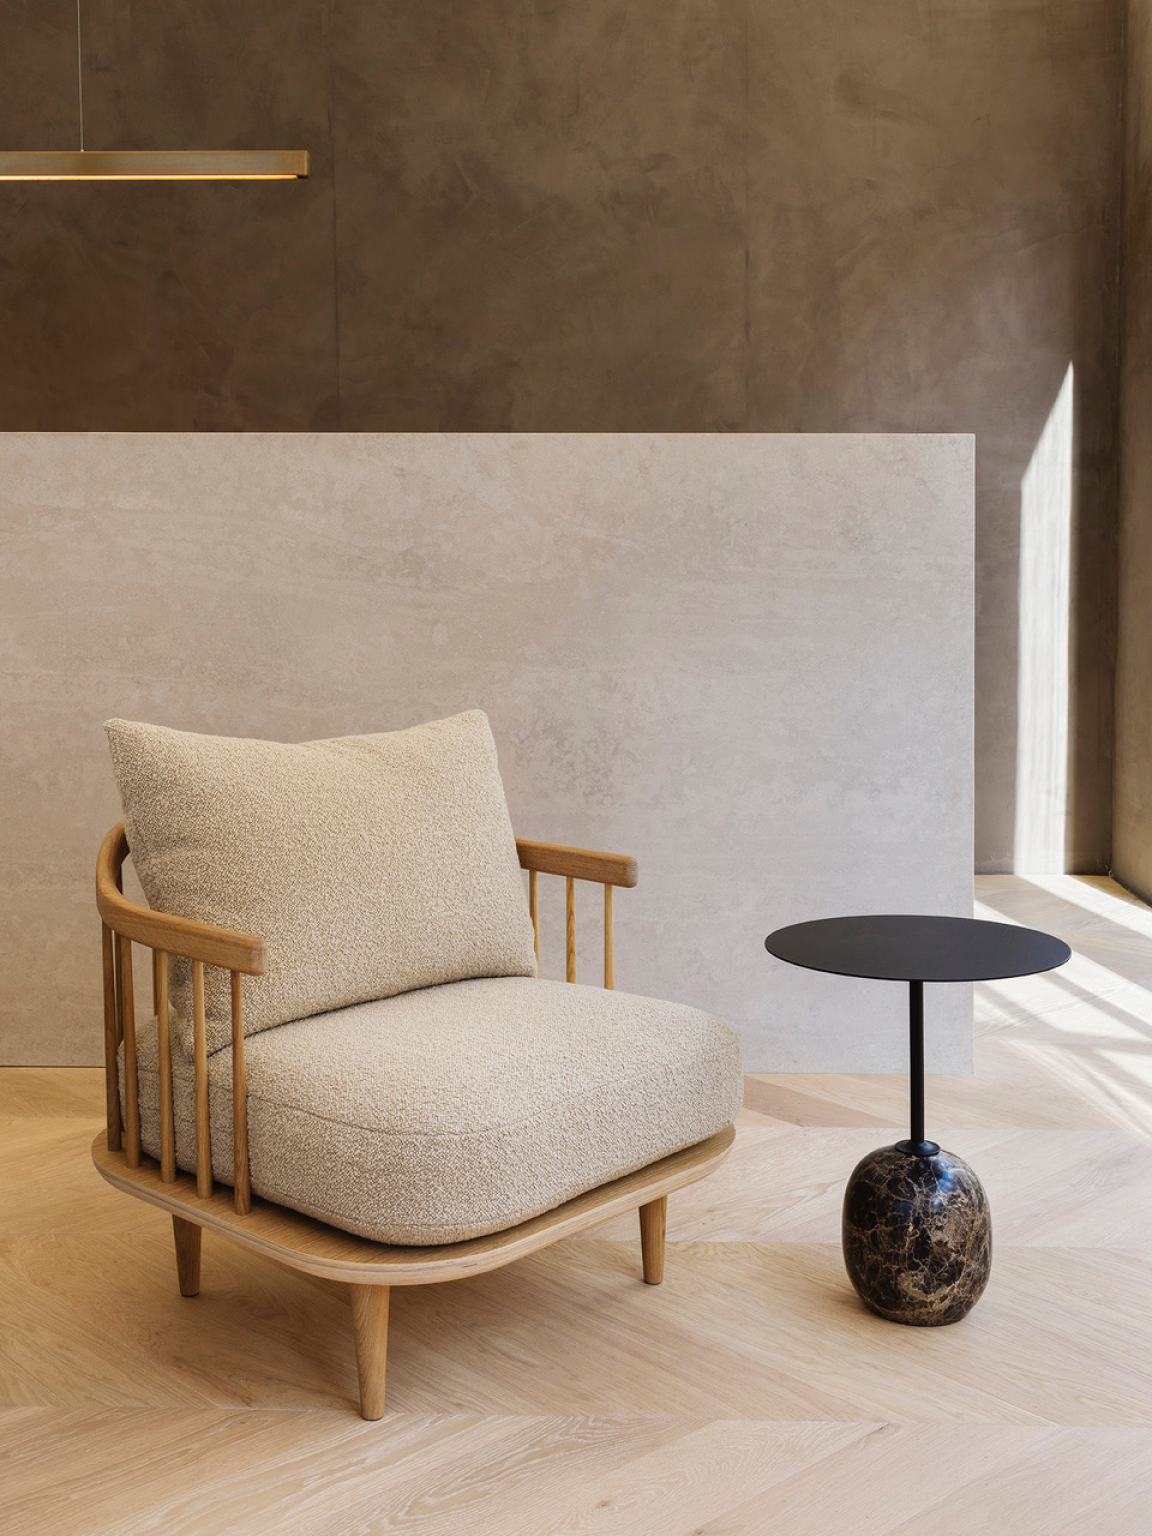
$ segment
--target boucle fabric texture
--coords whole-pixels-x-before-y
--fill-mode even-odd
[[[116,719],[106,724],[131,856],[148,902],[156,910],[259,936],[268,945],[268,974],[243,981],[246,1034],[373,999],[467,978],[535,975],[533,934],[491,731],[483,711],[473,711],[403,731],[295,744],[205,736]],[[225,1048],[231,1039],[229,976],[214,966],[205,970],[209,1051]],[[170,983],[177,1035],[187,1046],[191,1032],[191,963],[173,958]]]
[[[526,978],[468,980],[368,1003],[267,1030],[246,1044],[251,1181],[255,1193],[367,1238],[404,1245],[443,1244],[504,1229],[719,1131],[735,1117],[743,1098],[740,1047],[729,1026],[694,1008],[580,985]],[[232,1183],[231,1048],[212,1056],[209,1065],[213,1167],[218,1179]],[[155,1022],[141,1031],[138,1049],[142,1144],[153,1157],[160,1154]],[[192,1064],[183,1051],[172,1052],[177,1156],[181,1168],[195,1168]]]

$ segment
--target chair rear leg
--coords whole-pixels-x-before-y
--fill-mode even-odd
[[[390,1287],[383,1285],[355,1285],[350,1286],[359,1380],[361,1415],[365,1420],[378,1420],[385,1413],[385,1384]]]
[[[174,1215],[172,1218],[180,1294],[185,1297],[195,1297],[200,1288],[200,1273],[202,1228],[197,1224]]]
[[[644,1282],[654,1285],[662,1283],[664,1272],[667,1195],[639,1207],[643,1273]]]

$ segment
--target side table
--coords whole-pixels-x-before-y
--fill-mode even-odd
[[[1064,942],[1034,929],[972,919],[914,915],[874,915],[816,920],[775,930],[764,942],[770,954],[787,963],[832,974],[909,983],[910,1137],[862,1158],[849,1178],[843,1204],[842,1245],[848,1275],[865,1305],[889,1321],[922,1326],[949,1324],[966,1316],[984,1291],[991,1267],[991,1222],[985,1191],[968,1164],[925,1138],[923,983],[999,980],[1047,971],[1065,963],[1072,953]]]

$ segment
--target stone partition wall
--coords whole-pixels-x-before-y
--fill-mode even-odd
[[[617,986],[704,1006],[737,1026],[752,1070],[900,1070],[906,1062],[903,988],[802,973],[769,960],[762,943],[770,928],[805,918],[873,910],[971,913],[973,446],[968,436],[556,434],[16,434],[0,436],[1,591],[7,620],[3,679],[3,1061],[94,1064],[101,1059],[100,952],[92,879],[98,839],[120,815],[100,722],[115,714],[197,731],[296,740],[398,728],[479,705],[491,716],[516,831],[530,837],[636,854],[640,886],[617,894]],[[966,988],[936,989],[928,997],[929,1062],[936,1071],[970,1069],[971,1001]],[[562,882],[542,879],[545,974],[563,975]],[[599,889],[581,888],[581,979],[598,980]]]

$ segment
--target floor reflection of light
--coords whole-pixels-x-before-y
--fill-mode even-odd
[[[1068,799],[1070,549],[1072,517],[1072,462],[1074,422],[1073,369],[1070,364],[1021,484],[1017,757],[1014,868],[1017,873],[1060,873],[1065,870]]]
[[[1128,1132],[1147,1138],[1152,1132],[1152,999],[1145,934],[1131,930],[1133,906],[1127,892],[1087,876],[1042,879],[978,878],[975,916],[993,921],[1054,928],[1075,947],[1068,964],[1050,973],[976,985],[978,1077],[994,1066],[1001,1078],[1016,1062],[1021,1079],[1033,1093],[1041,1082],[1068,1092]],[[1054,903],[1067,904],[1063,915],[1049,910]]]
[[[1152,941],[1152,908],[1118,886],[1110,876],[1078,876],[1073,886],[1053,876],[1029,873],[1029,884],[1080,908],[1086,913],[1106,917],[1111,924],[1123,927]],[[1152,943],[1148,955],[1148,969],[1152,972]]]

